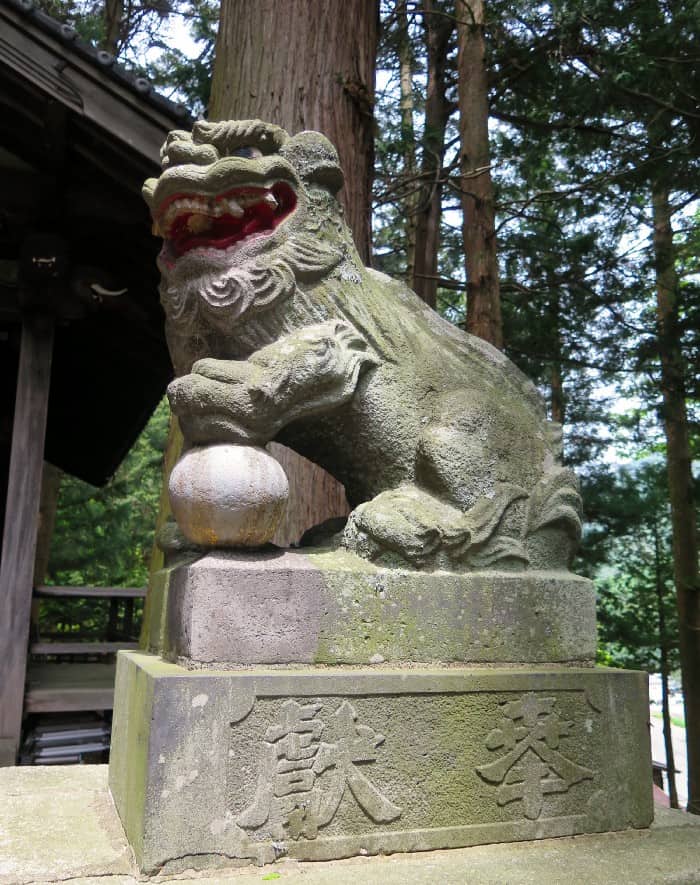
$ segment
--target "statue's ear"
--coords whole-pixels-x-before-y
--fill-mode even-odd
[[[311,131],[304,131],[290,138],[282,147],[279,152],[297,171],[304,183],[318,185],[325,188],[335,195],[343,185],[344,177],[336,149],[326,137],[319,133]]]

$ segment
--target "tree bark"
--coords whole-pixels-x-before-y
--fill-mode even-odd
[[[678,318],[678,279],[675,267],[669,190],[662,182],[652,184],[652,200],[654,231],[653,242],[655,265],[657,310],[657,336],[661,367],[662,416],[666,440],[666,455],[672,526],[674,573],[679,620],[680,655],[685,708],[688,766],[688,811],[700,815],[700,584],[698,573],[698,549],[688,424],[685,395],[685,371]]]
[[[551,420],[563,426],[565,421],[565,402],[563,384],[563,380],[560,361],[556,361],[551,364],[550,373],[551,395]]]
[[[669,794],[670,808],[679,808],[675,776],[675,762],[672,735],[672,727],[669,702],[669,640],[666,628],[666,620],[664,608],[664,584],[661,573],[661,560],[658,528],[655,522],[654,532],[655,580],[657,604],[657,614],[662,692],[662,718]]]
[[[562,338],[560,329],[561,313],[560,295],[556,283],[552,278],[552,272],[548,270],[546,277],[547,287],[551,294],[548,306],[551,319],[552,335],[552,361],[550,367],[551,404],[551,420],[563,426],[565,422],[566,412],[566,403],[564,389],[564,381],[562,365]]]
[[[488,89],[485,53],[484,24],[484,6],[482,0],[458,0],[457,5],[459,109],[460,113],[460,181],[463,216],[463,237],[467,277],[467,331],[484,339],[501,349],[503,345],[498,266],[496,252],[495,215],[488,137]]]
[[[122,20],[124,13],[124,5],[123,0],[106,0],[104,7],[104,28],[105,32],[101,47],[104,50],[115,56],[118,54],[121,35]]]
[[[209,114],[209,120],[258,118],[280,125],[292,133],[307,129],[322,131],[337,147],[346,182],[339,196],[363,261],[369,265],[371,252],[371,189],[373,173],[373,123],[374,77],[378,28],[378,8],[376,0],[284,0],[222,0]]]
[[[396,12],[398,39],[398,50],[400,74],[401,143],[403,158],[403,172],[406,183],[407,194],[404,201],[405,211],[404,227],[406,242],[406,279],[409,285],[413,283],[415,264],[416,242],[416,215],[419,205],[420,193],[417,175],[415,132],[413,117],[414,108],[413,87],[413,69],[407,0],[396,0]]]
[[[662,651],[661,669],[662,697],[662,723],[666,761],[669,796],[669,803],[671,808],[678,809],[679,805],[675,776],[675,762],[672,735],[672,727],[669,700],[669,677],[667,664],[663,659],[664,655]]]
[[[434,0],[423,0],[423,22],[426,51],[427,78],[424,129],[421,148],[421,190],[416,222],[415,264],[412,284],[412,288],[426,303],[435,309],[437,303],[438,255],[440,243],[440,225],[443,184],[443,166],[445,150],[445,131],[452,107],[446,96],[446,73],[448,49],[454,28],[454,18],[441,13]]]

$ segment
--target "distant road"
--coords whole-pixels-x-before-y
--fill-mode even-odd
[[[672,736],[675,767],[677,771],[676,776],[676,785],[680,807],[685,808],[687,801],[686,748],[686,729],[672,725]],[[661,762],[665,764],[666,760],[662,720],[654,715],[650,716],[651,728],[652,759],[657,762]]]

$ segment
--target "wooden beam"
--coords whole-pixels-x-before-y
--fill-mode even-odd
[[[24,317],[16,396],[0,574],[0,765],[14,765],[21,729],[35,553],[53,344],[53,319],[32,315]]]
[[[51,544],[54,530],[62,473],[58,467],[44,461],[40,498],[34,573],[34,584],[43,584],[47,577]]]
[[[9,71],[22,78],[23,83],[31,83],[34,90],[62,104],[74,114],[77,122],[82,120],[90,123],[94,136],[105,137],[111,144],[117,139],[124,154],[125,165],[144,161],[157,171],[160,147],[168,131],[177,127],[190,126],[188,114],[175,114],[175,108],[144,101],[143,96],[94,60],[73,51],[51,34],[32,26],[31,20],[6,4],[0,3],[0,29],[3,38],[0,42],[0,60]]]
[[[121,650],[138,650],[138,643],[133,641],[99,642],[88,641],[84,642],[60,642],[41,642],[31,643],[30,652],[35,655],[103,655],[114,654]]]
[[[146,588],[112,587],[100,587],[88,586],[82,587],[42,585],[35,588],[35,594],[40,597],[69,597],[92,598],[118,598],[127,599],[146,598]]]

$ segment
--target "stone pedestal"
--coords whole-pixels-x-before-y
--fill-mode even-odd
[[[592,582],[572,574],[548,571],[447,573],[380,568],[348,551],[312,550],[274,550],[264,553],[216,552],[159,573],[155,578],[150,649],[186,666],[306,663],[331,664],[361,664],[391,662],[549,663],[591,663],[596,649],[595,594]]]
[[[582,578],[555,572],[429,573],[380,569],[349,553],[315,550],[212,554],[161,572],[152,586],[149,617],[151,653],[119,654],[109,788],[142,871],[270,862],[284,856],[305,860],[328,860],[356,855],[416,851],[646,827],[653,817],[646,674],[594,668],[595,626],[592,584]]]
[[[355,855],[446,848],[648,826],[652,818],[651,773],[644,674],[581,668],[313,668],[192,671],[143,653],[120,653],[109,787],[140,867],[150,873],[176,861],[186,867],[217,866],[232,860],[270,862],[283,855],[305,860],[324,860]]]

